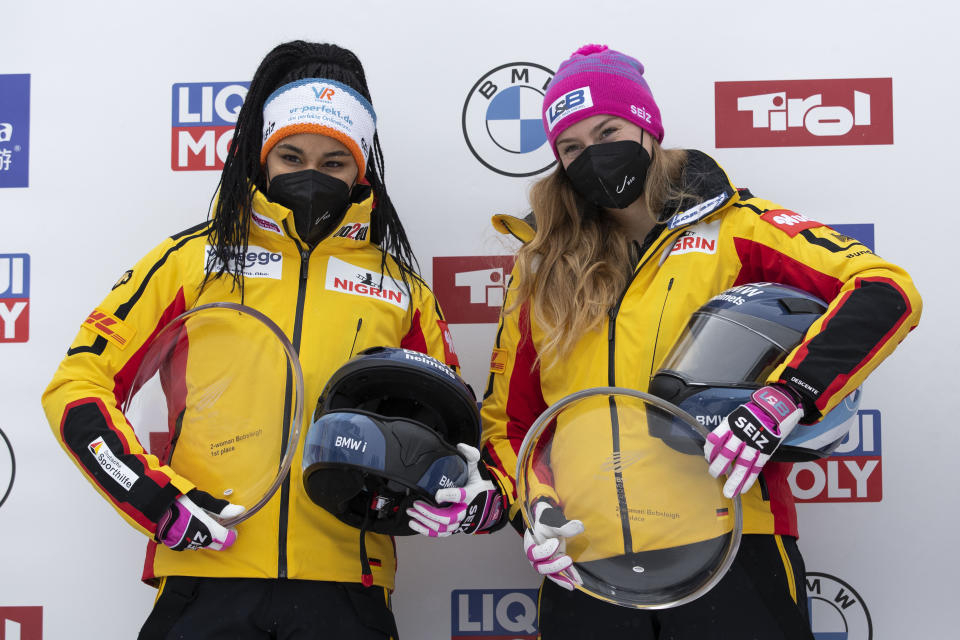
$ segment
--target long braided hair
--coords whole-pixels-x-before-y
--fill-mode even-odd
[[[244,255],[247,249],[254,188],[266,193],[266,177],[259,160],[262,142],[263,108],[266,100],[278,87],[305,78],[322,78],[340,82],[354,89],[372,103],[362,63],[353,52],[333,44],[307,42],[298,40],[280,44],[267,54],[255,72],[239,115],[219,183],[211,229],[212,250],[208,258],[207,271],[201,289],[213,271],[215,279],[229,273],[243,296],[243,260],[231,260],[235,254]],[[411,281],[419,282],[418,265],[404,229],[384,184],[384,160],[379,138],[375,132],[365,175],[373,194],[374,203],[370,226],[370,240],[383,250],[381,273],[388,272],[387,254],[392,254],[400,268],[400,277],[409,294]]]

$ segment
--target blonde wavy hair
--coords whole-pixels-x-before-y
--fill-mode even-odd
[[[562,166],[558,165],[552,174],[533,185],[530,196],[537,231],[533,240],[522,247],[517,254],[515,273],[519,282],[510,311],[529,301],[532,319],[543,331],[546,341],[538,349],[541,355],[552,353],[559,359],[568,355],[581,335],[601,327],[604,317],[615,304],[626,287],[635,266],[631,240],[613,216],[586,202],[574,189]],[[689,202],[691,195],[682,191],[681,178],[687,157],[686,151],[681,149],[663,149],[654,141],[652,162],[648,170],[643,196],[648,209],[658,222],[664,222],[675,212],[681,201]]]

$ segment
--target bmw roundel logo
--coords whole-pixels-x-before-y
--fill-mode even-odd
[[[838,639],[849,640],[872,640],[872,620],[865,604],[861,597],[850,585],[836,577],[828,574],[810,572],[806,573],[806,588],[811,625],[814,637],[818,640]]]
[[[12,488],[15,474],[15,461],[12,446],[6,435],[0,429],[0,506],[2,506],[9,495]]]
[[[468,94],[463,108],[462,123],[465,140],[473,155],[486,167],[503,175],[517,177],[533,176],[552,168],[556,160],[546,138],[541,118],[543,98],[548,84],[555,73],[542,65],[526,62],[515,62],[502,65],[488,72],[477,81]]]

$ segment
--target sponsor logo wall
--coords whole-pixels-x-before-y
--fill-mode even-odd
[[[451,629],[450,640],[471,640],[478,638],[505,640],[535,640],[538,636],[537,612],[538,590],[534,589],[456,589],[451,592]],[[873,625],[868,606],[852,586],[837,576],[819,572],[808,572],[805,579],[807,604],[814,636],[818,640],[873,640]]]
[[[929,307],[947,316],[954,306],[945,293],[955,288],[929,235],[951,238],[960,230],[949,210],[922,205],[923,215],[908,215],[926,187],[951,184],[949,105],[960,101],[960,90],[930,69],[929,60],[951,59],[951,38],[902,28],[902,16],[870,15],[896,33],[903,51],[894,55],[881,43],[890,41],[860,14],[837,6],[830,21],[777,9],[775,36],[757,32],[750,56],[716,47],[717,21],[689,21],[689,10],[669,5],[630,10],[592,35],[531,28],[516,38],[496,9],[477,10],[457,33],[409,17],[409,8],[379,7],[361,34],[345,8],[300,6],[299,24],[318,25],[333,15],[365,65],[380,123],[390,190],[408,230],[421,229],[410,238],[450,325],[442,327],[448,350],[456,346],[465,371],[479,362],[470,383],[481,394],[490,372],[507,360],[491,350],[517,242],[508,236],[463,233],[466,221],[527,212],[526,189],[556,166],[540,118],[543,96],[559,62],[591,38],[638,57],[664,114],[667,147],[696,147],[710,154],[756,194],[798,209],[777,223],[800,234],[811,220],[841,220],[833,243],[850,255],[876,246],[914,275]],[[136,220],[160,220],[188,210],[188,224],[170,224],[169,234],[203,220],[253,73],[262,54],[291,34],[266,22],[206,31],[204,38],[179,38],[175,51],[154,38],[183,32],[183,16],[158,12],[136,55],[154,61],[150,72],[118,85],[112,68],[84,47],[71,52],[71,64],[86,70],[80,78],[64,73],[62,51],[47,52],[34,41],[66,41],[74,32],[98,32],[106,50],[131,45],[99,27],[96,17],[69,8],[60,22],[26,17],[5,39],[6,50],[30,54],[0,58],[0,147],[0,423],[0,640],[69,637],[106,591],[118,605],[110,626],[93,631],[108,640],[136,636],[156,593],[138,581],[145,539],[133,532],[80,475],[51,436],[37,402],[55,367],[82,323],[119,346],[127,338],[109,310],[95,307],[116,276],[163,238],[142,232]],[[936,549],[944,533],[960,527],[949,488],[950,452],[960,443],[938,398],[954,338],[943,320],[929,314],[877,378],[868,380],[854,429],[829,459],[795,465],[788,481],[798,502],[811,619],[817,640],[906,636],[951,637],[956,627],[950,615],[958,560],[940,557],[933,573],[925,549]],[[536,576],[524,560],[520,537],[507,528],[495,535],[434,540],[400,539],[399,584],[394,600],[402,638],[536,638]],[[407,295],[359,266],[340,260],[323,286],[366,304],[408,307]],[[410,73],[393,73],[412,42],[434,42],[455,61],[438,60],[429,83],[417,88]],[[241,256],[251,276],[274,282],[283,275],[282,255],[253,245]],[[685,24],[692,31],[684,46],[654,33],[655,55],[635,38],[636,23]],[[798,53],[788,40],[826,29],[846,19],[851,26],[830,52],[811,47]],[[669,248],[676,254],[717,251],[716,230],[706,224],[690,230]],[[115,456],[92,436],[89,443],[110,483],[129,481]],[[554,126],[593,98],[573,90],[548,107]],[[343,245],[369,242],[369,226],[344,223],[333,232]],[[533,25],[544,19],[542,9],[516,5],[509,24]],[[113,144],[88,144],[60,154],[64,141],[119,140],[128,147],[120,158]],[[282,242],[283,228],[259,215],[257,231]],[[56,533],[62,521],[83,522],[84,535],[65,538]],[[220,13],[198,6],[190,21],[215,26]],[[59,177],[68,174],[92,189],[84,195],[62,188]],[[142,32],[113,1],[118,31]],[[845,193],[828,201],[819,198],[820,185],[842,185]],[[570,13],[580,5],[560,1],[548,19]],[[84,273],[95,263],[111,276],[102,283]],[[433,180],[432,164],[450,171],[449,180]],[[236,11],[258,16],[261,8],[242,1]],[[136,128],[117,129],[117,121],[134,113]],[[924,594],[903,593],[903,583],[925,585]],[[924,519],[892,526],[907,511]],[[296,37],[323,39],[308,27]],[[90,540],[111,540],[91,553]],[[241,56],[237,42],[252,43]]]

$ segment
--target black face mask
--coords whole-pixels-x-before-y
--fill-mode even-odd
[[[640,143],[631,140],[594,144],[585,148],[573,162],[566,168],[566,172],[576,191],[588,201],[602,208],[623,209],[638,199],[643,191],[647,172],[651,162],[651,156]]]
[[[308,169],[290,173],[281,174],[271,179],[267,193],[268,199],[292,210],[297,234],[308,244],[313,245],[331,232],[334,226],[341,221],[350,203],[351,188],[343,181],[313,169]]]

